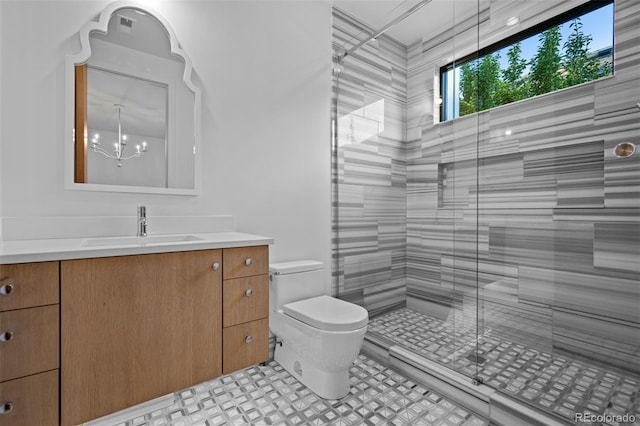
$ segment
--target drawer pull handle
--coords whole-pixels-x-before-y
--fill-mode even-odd
[[[248,335],[250,336],[246,336],[245,341],[247,343],[251,343],[253,339],[252,336]]]
[[[0,414],[6,414],[10,413],[13,409],[13,403],[9,401],[10,402],[6,402],[1,406],[0,407]]]
[[[253,290],[251,289],[247,289],[245,293],[246,298],[247,297],[249,297],[253,296]]]
[[[11,294],[14,290],[14,286],[15,284],[14,280],[10,279],[6,279],[4,280],[0,280],[0,283],[5,282],[7,282],[1,286],[0,287],[0,295],[7,295]]]
[[[216,262],[214,264],[213,262],[212,268],[214,271],[218,271],[220,268],[220,263]]]
[[[245,265],[247,266],[251,266],[253,262],[254,261],[250,258],[249,258],[245,260]]]
[[[0,342],[6,342],[12,340],[14,336],[14,333],[10,331],[8,331],[0,334]]]

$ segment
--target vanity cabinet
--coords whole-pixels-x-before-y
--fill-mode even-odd
[[[0,426],[77,425],[180,390],[268,359],[268,314],[269,310],[268,245],[226,248],[205,248],[189,251],[88,258],[15,264],[0,264]]]
[[[269,305],[268,246],[250,247],[224,249],[223,260],[223,374],[229,373],[242,368],[268,360],[269,355],[268,350],[269,326],[268,321]]]
[[[0,426],[54,425],[58,423],[59,329],[59,262],[39,262],[18,264],[0,265]]]

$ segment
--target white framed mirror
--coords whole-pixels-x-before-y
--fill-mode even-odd
[[[146,7],[134,2],[120,1],[109,5],[100,13],[98,20],[87,23],[79,32],[81,52],[65,57],[65,189],[189,195],[198,195],[200,188],[200,136],[201,92],[192,80],[192,67],[190,59],[181,48],[173,31],[162,16]]]

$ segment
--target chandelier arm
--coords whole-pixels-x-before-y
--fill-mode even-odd
[[[118,158],[111,154],[107,151],[100,147],[92,147],[93,151],[102,155],[109,158],[116,159]]]
[[[120,160],[127,160],[129,159],[141,157],[142,153],[136,153],[129,156],[120,158],[122,159]]]

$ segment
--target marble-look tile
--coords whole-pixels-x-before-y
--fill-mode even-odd
[[[264,366],[254,366],[175,393],[172,405],[122,421],[116,426],[169,426],[188,425],[209,426],[238,425],[247,426],[280,425],[284,426],[301,425],[335,426],[350,425],[392,425],[405,426],[428,425],[455,425],[486,426],[488,422],[428,389],[363,356],[359,356],[350,369],[351,383],[350,394],[339,400],[325,400],[318,397],[273,361]]]
[[[351,120],[347,129],[339,129],[334,166],[336,182],[333,193],[334,219],[334,257],[338,270],[334,272],[334,292],[343,298],[361,304],[374,313],[404,304],[403,286],[405,281],[406,237],[406,148],[403,142],[406,134],[406,47],[383,34],[375,43],[370,43],[347,57],[340,64],[341,71],[335,78],[333,92],[336,109],[333,114],[339,125],[347,123],[344,118],[356,116],[370,105],[380,102],[383,107],[382,120],[378,121],[378,131],[367,131],[368,127]],[[333,22],[334,32],[334,52],[338,53],[358,43],[358,34],[372,30],[335,9]],[[352,133],[361,135],[357,143],[339,136]]]
[[[477,375],[487,384],[503,392],[521,399],[542,409],[554,412],[572,421],[575,413],[590,412],[600,414],[614,413],[640,415],[640,376],[599,363],[556,353],[543,345],[535,337],[544,321],[534,315],[513,320],[513,312],[483,311],[483,330],[476,341],[476,329],[465,324],[464,309],[458,310],[445,320],[437,319],[405,308],[373,318],[369,326],[369,332],[385,341],[407,348],[427,359],[449,366],[459,372],[473,377]],[[500,326],[513,321],[520,326],[530,324],[529,329],[523,328],[510,332]],[[526,339],[527,334],[534,338]]]

